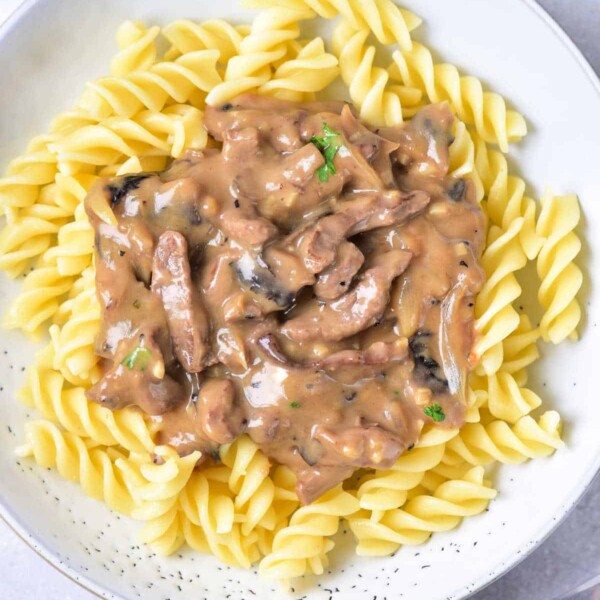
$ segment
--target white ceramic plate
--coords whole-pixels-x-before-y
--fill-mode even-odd
[[[186,552],[169,558],[157,558],[134,541],[138,524],[111,513],[105,506],[84,496],[78,486],[60,480],[56,474],[15,459],[11,450],[22,438],[22,426],[29,413],[14,400],[14,392],[24,379],[23,367],[30,362],[32,347],[18,333],[0,333],[0,503],[4,518],[47,560],[93,591],[107,598],[179,598],[248,600],[252,598],[369,599],[402,598],[429,600],[464,598],[510,568],[546,536],[582,494],[600,464],[600,445],[594,372],[598,370],[600,302],[600,236],[600,180],[597,161],[600,154],[600,85],[590,68],[559,28],[530,0],[407,0],[405,4],[427,20],[417,37],[429,43],[445,60],[453,62],[505,95],[527,116],[531,133],[513,155],[537,197],[545,184],[560,192],[576,190],[580,195],[585,217],[580,233],[585,241],[581,262],[588,282],[580,297],[586,313],[581,342],[543,350],[544,358],[532,383],[549,407],[559,409],[564,418],[566,447],[550,459],[499,469],[494,478],[500,494],[487,513],[467,520],[457,531],[436,535],[425,546],[400,550],[394,558],[368,559],[355,557],[343,533],[329,573],[317,581],[303,580],[290,597],[258,579],[256,573],[220,566],[214,558]],[[74,103],[85,81],[104,74],[114,50],[113,35],[120,21],[130,18],[159,23],[182,17],[200,19],[221,16],[240,22],[244,15],[232,0],[40,0],[27,2],[0,33],[0,166],[23,149],[29,137],[44,130],[52,116]],[[17,285],[0,278],[0,309],[4,310],[16,292]]]

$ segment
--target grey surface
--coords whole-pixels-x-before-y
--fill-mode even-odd
[[[600,575],[600,476],[597,476],[589,491],[568,517],[548,539],[518,566],[482,591],[472,596],[472,600],[553,600],[565,597],[578,586]],[[600,73],[600,0],[537,0],[562,27],[583,53],[599,75]],[[581,596],[592,599],[592,592]],[[595,586],[597,595],[600,586]]]
[[[555,600],[564,597],[576,587],[600,573],[600,477],[597,477],[587,494],[569,516],[545,543],[513,570],[474,596],[471,600]],[[45,600],[92,600],[96,597],[77,586],[51,567],[40,558],[0,521],[0,587],[0,600],[28,600],[33,597]],[[583,52],[596,70],[600,74],[600,0],[539,0],[540,4],[557,20]],[[0,23],[17,4],[21,0],[0,0]],[[592,595],[588,593],[577,597],[577,600],[592,600]],[[468,568],[468,565],[457,564],[457,568]]]

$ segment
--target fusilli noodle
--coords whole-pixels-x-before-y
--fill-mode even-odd
[[[537,261],[537,269],[541,282],[538,293],[538,298],[545,311],[540,323],[540,328],[544,340],[557,344],[567,337],[577,338],[576,328],[581,318],[581,309],[576,297],[583,281],[583,274],[574,261],[581,249],[581,242],[574,231],[580,219],[579,203],[576,195],[555,196],[548,192],[541,200],[542,207],[535,231],[545,239]]]

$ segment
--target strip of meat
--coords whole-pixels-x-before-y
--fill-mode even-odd
[[[313,273],[319,273],[333,263],[339,246],[345,238],[380,227],[394,225],[399,226],[422,211],[429,204],[430,198],[428,194],[420,191],[405,193],[395,190],[389,190],[380,194],[362,194],[356,199],[340,203],[336,206],[334,214],[323,217],[316,222],[292,234],[282,243],[296,248],[297,254],[302,258],[307,269]],[[265,258],[269,263],[268,250]]]
[[[331,265],[319,274],[317,281],[313,288],[316,296],[324,300],[332,300],[337,298],[349,289],[353,279],[364,263],[364,256],[360,251],[353,243],[345,241],[340,244],[335,260]]]
[[[130,369],[124,365],[117,363],[114,367],[107,371],[101,380],[89,390],[86,394],[89,399],[113,410],[121,409],[134,404],[138,406],[146,413],[152,415],[161,415],[173,409],[186,399],[186,395],[182,386],[167,374],[161,379],[154,378],[149,372],[135,369]]]
[[[282,332],[296,342],[319,340],[326,341],[339,341],[355,334],[374,324],[381,318],[389,300],[389,294],[392,281],[407,269],[413,254],[400,250],[395,250],[376,257],[371,265],[363,274],[353,289],[337,300],[327,303],[313,301],[300,308],[295,316],[283,325]]]
[[[266,219],[257,215],[249,215],[248,212],[238,208],[233,208],[223,212],[220,218],[220,226],[227,235],[245,246],[260,246],[270,239],[274,238],[278,233],[278,228]]]
[[[209,342],[209,321],[201,302],[197,291],[193,287],[187,255],[187,241],[179,232],[167,231],[160,236],[153,258],[152,279],[151,290],[162,299],[175,354],[187,372],[199,372],[204,369],[210,349]]]
[[[199,422],[202,430],[208,439],[220,444],[228,443],[241,433],[243,416],[241,409],[235,403],[235,389],[233,383],[228,379],[210,379],[205,382],[200,391],[197,404]]]
[[[123,340],[116,351],[114,364],[94,386],[86,392],[88,398],[114,411],[130,405],[137,405],[146,413],[152,415],[160,415],[174,409],[186,400],[186,392],[180,384],[165,373],[164,359],[155,338],[159,332],[148,331],[140,334],[138,340]],[[139,340],[139,345],[134,346]]]

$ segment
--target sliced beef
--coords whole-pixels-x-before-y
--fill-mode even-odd
[[[381,318],[389,300],[390,287],[394,279],[403,273],[409,265],[412,255],[402,250],[396,250],[376,257],[351,290],[333,302],[326,302],[313,301],[302,306],[293,317],[282,326],[282,332],[296,342],[318,340],[330,342],[345,339],[373,325]]]
[[[197,402],[197,413],[201,428],[208,439],[219,444],[231,443],[242,430],[243,413],[236,403],[236,394],[234,384],[228,379],[210,379],[205,382],[200,391]]]
[[[332,264],[320,273],[314,286],[314,293],[320,298],[324,300],[332,300],[337,298],[349,289],[355,276],[363,265],[364,261],[364,257],[360,250],[352,243],[346,241],[341,243],[338,249],[336,257]]]
[[[193,286],[187,254],[187,242],[179,232],[167,231],[160,236],[154,255],[152,273],[152,291],[160,297],[163,304],[174,349],[174,353],[187,372],[199,372],[204,369],[210,351],[209,338],[210,326],[207,313],[202,305],[198,292]]]

